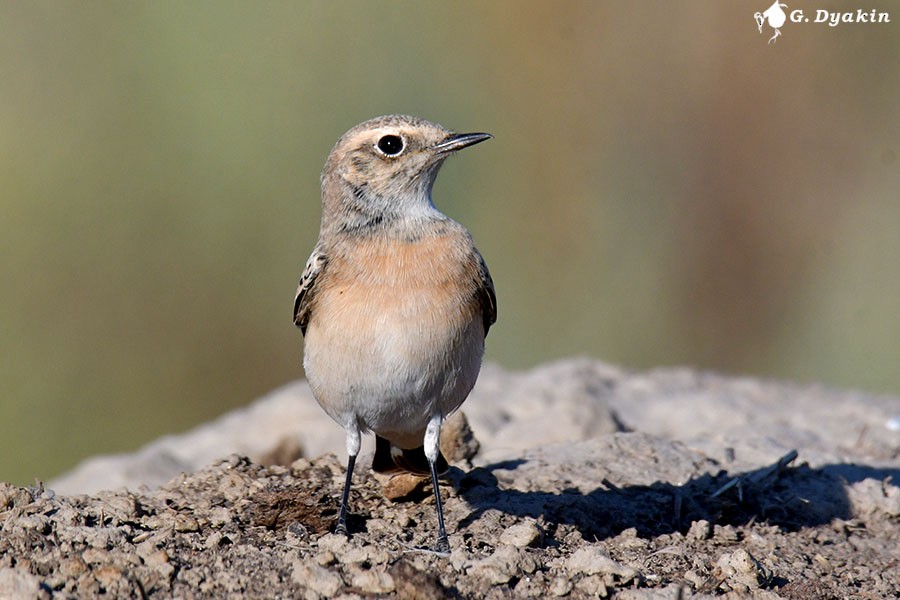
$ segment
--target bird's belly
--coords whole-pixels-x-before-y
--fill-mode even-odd
[[[304,364],[308,380],[318,401],[330,416],[347,428],[349,420],[362,429],[369,429],[403,445],[421,444],[421,436],[431,416],[438,412],[446,416],[465,400],[478,375],[484,347],[484,332],[480,314],[455,285],[442,286],[408,279],[382,282],[357,281],[344,286],[334,286],[318,299],[314,319],[310,321],[305,340]]]

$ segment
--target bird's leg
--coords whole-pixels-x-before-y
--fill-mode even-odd
[[[436,553],[445,554],[450,554],[450,547],[445,528],[441,498],[437,472],[434,461],[429,460],[429,464],[431,473],[431,477],[434,490],[436,511],[438,523],[438,538],[434,550]]]
[[[444,524],[442,504],[436,465],[440,450],[440,430],[443,416],[439,413],[432,416],[427,426],[424,441],[424,452],[429,464],[435,499],[435,503],[438,522],[438,537],[434,552],[441,554],[449,554],[450,547]]]
[[[335,529],[335,534],[347,534],[346,524],[347,508],[348,503],[353,471],[355,465],[356,455],[349,455],[346,477],[341,499],[338,520]]]
[[[356,458],[359,453],[361,446],[361,433],[356,418],[352,415],[347,415],[345,424],[347,453],[349,457],[345,482],[341,498],[339,513],[335,533],[340,534],[347,534],[346,522],[347,510],[349,499],[349,495]]]
[[[773,43],[776,39],[778,37],[781,35],[779,29],[774,29],[775,33],[772,37],[768,42],[769,44]]]

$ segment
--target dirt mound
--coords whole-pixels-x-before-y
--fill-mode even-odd
[[[329,454],[262,467],[259,458],[296,455],[297,447],[271,436],[254,461],[238,454],[170,480],[161,487],[64,495],[47,489],[0,486],[0,597],[300,597],[498,598],[525,597],[705,598],[719,596],[761,598],[886,598],[900,595],[897,549],[900,545],[900,435],[892,428],[900,399],[697,374],[683,370],[633,374],[590,361],[577,359],[514,375],[491,367],[466,408],[482,449],[472,464],[451,469],[442,488],[452,553],[444,558],[419,549],[432,543],[436,528],[433,502],[427,492],[414,502],[385,500],[380,483],[360,466],[351,498],[350,539],[331,533],[343,476],[343,460]],[[108,458],[135,478],[160,476],[158,456],[167,464],[192,461],[217,434],[234,442],[231,415],[196,432],[158,442],[133,456]],[[247,430],[265,431],[266,405],[292,402],[308,402],[302,383],[275,394],[241,413]],[[307,448],[314,433],[296,434]],[[319,421],[296,424],[306,429],[324,426]],[[61,482],[87,481],[77,473]]]

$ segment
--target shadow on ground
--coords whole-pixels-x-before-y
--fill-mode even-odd
[[[614,536],[627,529],[636,528],[639,537],[651,537],[678,531],[685,533],[693,522],[703,519],[713,524],[738,526],[758,522],[765,522],[787,531],[826,524],[837,518],[847,520],[853,516],[845,485],[868,479],[900,479],[900,469],[885,469],[853,464],[826,465],[820,468],[811,468],[807,465],[778,468],[768,467],[737,474],[722,471],[693,478],[683,485],[660,482],[649,485],[618,487],[604,480],[596,489],[585,493],[576,489],[565,489],[558,493],[504,489],[493,472],[497,470],[515,470],[526,461],[508,461],[474,469],[459,480],[459,493],[474,509],[459,525],[460,531],[479,518],[485,511],[493,509],[520,517],[542,518],[546,523],[574,525],[585,539],[603,539]]]

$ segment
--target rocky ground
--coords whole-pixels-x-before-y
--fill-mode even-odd
[[[318,409],[303,382],[290,385],[244,409],[183,435],[159,440],[133,455],[98,458],[44,488],[0,487],[0,597],[361,598],[385,595],[401,598],[611,597],[616,598],[892,598],[900,596],[900,399],[672,370],[632,373],[589,360],[572,360],[517,374],[489,366],[465,408],[479,448],[462,427],[444,437],[460,443],[448,450],[459,459],[441,486],[452,552],[447,558],[421,550],[434,542],[436,526],[430,486],[403,481],[403,501],[390,501],[398,481],[376,481],[360,460],[351,497],[350,539],[331,533],[344,474],[344,459],[321,451],[342,449],[342,433]]]

